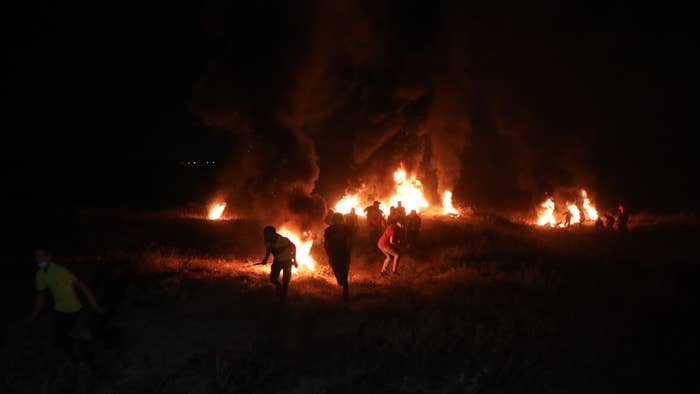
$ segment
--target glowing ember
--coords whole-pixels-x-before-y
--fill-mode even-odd
[[[224,210],[226,206],[225,202],[220,204],[216,204],[210,209],[208,217],[209,220],[216,220],[220,219]]]
[[[356,214],[359,216],[366,216],[364,209],[361,205],[359,199],[358,194],[351,195],[346,195],[336,204],[334,208],[334,212],[342,213],[343,214],[347,214],[351,212],[353,208],[356,208]]]
[[[583,207],[585,211],[587,218],[594,220],[594,221],[598,219],[598,215],[597,211],[588,198],[585,190],[582,190],[581,192],[583,199]]]
[[[296,256],[299,269],[304,268],[309,271],[314,271],[316,263],[310,254],[311,249],[313,245],[313,239],[310,233],[305,231],[300,236],[298,233],[283,227],[278,233],[287,238],[296,245]],[[293,272],[297,272],[297,269],[293,269]]]
[[[452,192],[446,190],[443,194],[442,200],[443,210],[443,214],[448,215],[459,215],[459,211],[456,210],[452,204]]]
[[[537,225],[542,226],[547,224],[553,228],[556,224],[556,220],[554,214],[555,205],[552,199],[548,199],[541,205],[544,209],[540,215],[537,221]]]
[[[567,206],[569,211],[572,215],[570,223],[573,224],[580,223],[581,221],[581,213],[578,207],[574,204],[571,204]]]
[[[409,178],[402,166],[394,173],[394,180],[396,184],[396,193],[390,197],[389,206],[396,206],[400,200],[408,213],[413,210],[420,212],[421,208],[428,208],[429,205],[423,193],[423,187],[421,182],[413,175]]]

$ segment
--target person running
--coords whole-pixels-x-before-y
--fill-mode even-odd
[[[400,258],[399,245],[399,232],[402,226],[402,225],[399,221],[388,226],[378,241],[377,245],[381,252],[386,256],[381,271],[381,276],[388,276],[387,269],[393,258],[392,274],[398,275],[398,265]]]
[[[269,257],[272,253],[274,259],[271,266],[270,277],[270,282],[275,286],[278,295],[282,303],[285,303],[289,284],[291,280],[292,272],[292,266],[297,267],[296,256],[296,246],[287,238],[277,233],[273,226],[266,226],[263,231],[264,243],[266,250],[265,256],[259,264],[266,265]],[[283,275],[282,283],[279,282],[279,277],[281,271]]]
[[[72,333],[82,309],[82,304],[75,290],[79,289],[93,309],[102,315],[105,311],[97,302],[93,293],[90,288],[65,267],[53,262],[52,256],[44,250],[35,250],[35,257],[38,267],[35,277],[36,294],[34,306],[29,319],[30,323],[35,321],[45,304],[48,294],[53,298],[53,346],[58,350],[64,353],[74,364],[85,364],[92,368],[92,362],[85,356],[82,345],[74,340]]]
[[[332,269],[336,278],[338,285],[343,286],[343,297],[346,308],[349,307],[349,289],[348,278],[351,253],[351,240],[352,236],[350,228],[343,223],[343,215],[337,212],[333,218],[333,224],[326,228],[324,232],[324,247]]]

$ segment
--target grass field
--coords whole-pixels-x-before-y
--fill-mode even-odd
[[[482,216],[461,220],[425,220],[420,245],[403,260],[400,276],[385,280],[378,275],[383,257],[359,235],[351,267],[351,312],[343,310],[340,288],[335,284],[320,246],[312,251],[319,265],[313,273],[301,272],[292,279],[288,305],[281,309],[266,278],[269,267],[248,267],[264,255],[261,239],[262,223],[242,220],[210,221],[172,217],[89,214],[21,221],[10,241],[2,293],[9,321],[4,330],[1,393],[74,392],[73,369],[49,347],[49,315],[30,327],[18,321],[30,311],[33,294],[32,248],[43,244],[94,289],[111,313],[102,320],[87,312],[86,319],[92,322],[98,369],[93,373],[91,393],[509,393],[679,392],[682,385],[699,387],[694,376],[698,347],[697,304],[697,226],[689,224],[639,226],[624,234],[573,228],[565,231],[536,229],[499,218]]]

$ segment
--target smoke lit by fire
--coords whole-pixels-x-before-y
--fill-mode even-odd
[[[219,203],[221,204],[216,204],[211,207],[209,211],[208,218],[210,220],[217,220],[221,218],[226,205],[225,203]]]

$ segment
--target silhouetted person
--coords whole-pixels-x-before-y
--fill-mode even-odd
[[[334,210],[329,209],[324,219],[325,224],[330,225],[332,224],[332,220],[334,212],[332,211]]]
[[[408,245],[412,247],[417,244],[421,225],[421,218],[418,214],[416,210],[412,210],[406,218],[406,233]]]
[[[354,240],[356,234],[359,227],[358,216],[356,212],[356,208],[352,208],[350,212],[344,216],[345,225],[348,227],[352,239]]]
[[[84,344],[74,340],[72,333],[82,309],[82,304],[75,290],[78,287],[94,310],[101,314],[104,313],[104,309],[98,305],[90,288],[77,278],[65,267],[53,262],[51,255],[43,250],[37,250],[34,255],[39,269],[36,273],[35,282],[37,292],[35,302],[29,321],[33,323],[46,302],[47,294],[53,298],[53,343],[54,347],[66,354],[72,362],[83,365],[89,368],[92,360],[88,360],[84,353]]]
[[[386,224],[384,214],[379,207],[380,207],[380,201],[374,201],[372,205],[365,208],[366,218],[369,231],[369,235],[370,245],[375,244],[381,235],[383,231]]]
[[[397,204],[395,211],[396,211],[397,220],[401,222],[401,223],[405,225],[406,211],[405,207],[403,206],[401,201],[398,201]]]
[[[266,254],[260,264],[265,265],[270,255],[273,254],[273,262],[271,266],[270,277],[270,281],[276,288],[278,295],[283,303],[285,302],[292,273],[292,266],[297,267],[296,256],[296,246],[287,238],[277,233],[273,226],[266,226],[263,231],[264,243],[266,250]],[[281,271],[283,275],[282,283],[279,282],[279,275]]]
[[[572,220],[573,215],[568,209],[564,214],[564,225],[565,227],[569,227],[571,223],[571,218]]]
[[[392,274],[398,274],[398,265],[400,258],[399,241],[399,232],[402,226],[400,222],[399,222],[388,225],[384,232],[378,241],[377,245],[381,252],[386,256],[381,271],[382,276],[387,276],[387,269],[393,258]]]
[[[618,230],[621,231],[627,231],[628,214],[625,210],[623,205],[621,203],[618,207],[618,216],[617,220]]]
[[[324,232],[324,247],[332,269],[336,278],[338,284],[343,287],[343,298],[347,308],[349,305],[349,289],[348,278],[351,253],[351,235],[349,227],[343,224],[343,215],[337,212],[333,218],[333,224],[326,228]]]
[[[595,222],[595,229],[598,230],[603,230],[604,228],[604,226],[603,221],[601,216],[598,216],[598,217]]]
[[[604,214],[605,220],[605,228],[609,230],[612,230],[614,227],[615,221],[615,217],[609,213],[605,213],[607,214]]]
[[[397,222],[398,221],[398,217],[396,209],[396,207],[392,206],[388,209],[390,209],[390,212],[387,218],[387,225],[390,225]]]

